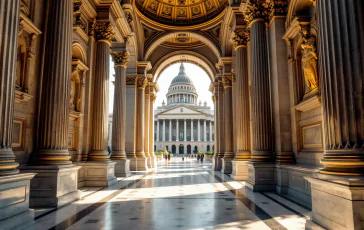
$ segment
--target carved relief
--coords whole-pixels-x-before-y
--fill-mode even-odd
[[[148,82],[147,78],[142,76],[138,76],[135,83],[136,83],[137,88],[141,89],[145,89],[146,85],[147,87]]]
[[[130,57],[129,52],[127,51],[123,51],[121,52],[115,52],[111,53],[112,58],[114,63],[115,63],[115,66],[121,66],[126,67],[129,61]]]
[[[90,24],[89,32],[89,36],[90,36],[94,37],[96,41],[99,41],[104,40],[110,42],[111,42],[114,37],[114,30],[110,22],[98,22],[94,19]]]
[[[85,27],[81,19],[82,14],[81,11],[82,2],[80,0],[77,0],[75,1],[74,2],[73,20],[73,26],[79,27],[83,29],[85,29]]]
[[[126,79],[126,85],[135,85],[136,80],[136,76],[127,76]]]
[[[250,34],[248,29],[246,28],[242,28],[240,29],[235,29],[232,34],[232,39],[231,37],[230,41],[233,45],[235,49],[239,47],[240,46],[247,46],[250,39]]]
[[[269,11],[269,20],[271,20],[276,16],[286,16],[287,12],[287,8],[288,4],[287,0],[267,0]]]

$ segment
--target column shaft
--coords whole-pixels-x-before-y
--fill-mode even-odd
[[[210,131],[209,136],[209,141],[213,141],[212,138],[212,122],[210,119],[209,126],[209,133]]]
[[[251,161],[256,162],[268,162],[273,161],[272,148],[272,136],[271,115],[270,94],[270,90],[268,62],[267,43],[266,28],[264,19],[256,19],[251,26],[251,39],[250,52],[251,60],[250,64],[251,78],[251,108],[252,130],[252,135],[253,141]]]
[[[207,141],[207,137],[206,128],[206,120],[204,120],[204,141]]]
[[[198,141],[201,141],[200,132],[200,119],[197,120],[198,136]]]
[[[249,90],[248,60],[247,47],[245,46],[241,46],[236,49],[236,81],[235,85],[236,89],[236,101],[235,105],[236,115],[235,124],[234,124],[236,131],[236,149],[235,160],[249,160],[250,158],[251,141],[250,136],[250,113]]]
[[[156,141],[159,141],[160,132],[159,125],[159,120],[156,120],[156,126],[157,130],[156,135]]]
[[[165,141],[165,119],[163,119],[163,128],[162,133],[163,131],[162,136],[162,141]]]
[[[179,121],[177,118],[176,123],[176,140],[178,143],[179,139]]]
[[[187,131],[186,118],[184,121],[184,141],[187,141]]]
[[[169,123],[169,141],[172,141],[172,121],[170,118]]]
[[[151,94],[149,100],[150,100],[149,113],[150,124],[149,135],[149,154],[151,158],[153,168],[156,168],[156,157],[154,151],[154,107],[155,95],[153,94]]]
[[[194,141],[193,132],[193,121],[191,118],[191,141]]]
[[[55,1],[49,2],[48,14],[48,18],[46,38],[46,47],[45,54],[52,54],[52,58],[44,58],[44,75],[42,83],[42,92],[40,100],[40,105],[38,133],[37,157],[35,164],[40,165],[66,165],[71,164],[68,148],[68,134],[69,112],[70,82],[72,59],[71,49],[72,45],[73,1],[67,0],[61,2]]]
[[[137,79],[137,102],[136,115],[137,125],[136,134],[136,157],[140,159],[146,158],[145,157],[144,149],[145,127],[144,121],[145,107],[145,88],[148,82],[146,77],[142,76],[138,76]]]
[[[114,102],[113,110],[112,131],[112,152],[111,159],[126,159],[125,145],[126,115],[126,66],[127,62],[119,62],[123,57],[130,56],[125,52],[118,53],[114,53],[112,54],[115,65],[115,79]]]
[[[224,89],[222,84],[220,83],[219,82],[218,89],[218,98],[217,96],[218,102],[218,108],[219,110],[218,115],[218,119],[217,124],[219,127],[218,129],[219,133],[219,137],[218,141],[219,151],[218,156],[219,158],[223,158],[225,150],[224,128]]]
[[[0,118],[0,176],[15,174],[20,171],[16,169],[19,164],[15,162],[15,156],[12,150],[12,140],[14,100],[15,90],[16,63],[17,57],[17,44],[19,12],[20,12],[19,5],[19,1],[14,1],[0,0],[0,16],[3,26],[0,26],[0,32],[1,36],[0,43],[0,83],[1,81],[0,90],[0,111],[1,109]]]
[[[233,132],[232,109],[232,89],[231,85],[229,86],[225,86],[224,95],[224,133],[225,145],[224,158],[232,158],[234,157],[233,148]]]
[[[364,5],[362,1],[356,0],[352,1],[326,0],[321,0],[317,2],[318,13],[319,37],[318,44],[320,57],[319,62],[319,67],[322,83],[323,122],[324,126],[325,154],[321,162],[325,168],[319,171],[322,174],[352,176],[364,176],[364,125],[363,86],[364,72],[363,68],[364,64],[364,30],[363,23]]]
[[[149,123],[150,118],[149,120],[150,113],[149,115],[150,107],[150,97],[149,90],[147,91],[146,89],[145,93],[144,116],[144,138],[144,151],[145,155],[148,159],[148,163],[147,161],[148,167],[152,167],[152,165],[149,147],[149,130],[151,125]]]

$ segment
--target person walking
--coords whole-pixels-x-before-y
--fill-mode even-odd
[[[197,161],[201,160],[200,159],[200,155],[198,153],[197,155]]]
[[[184,161],[184,155],[182,155],[182,161]]]
[[[170,154],[168,154],[168,161],[170,161]]]
[[[204,158],[204,154],[202,152],[201,157],[201,164],[203,162]]]

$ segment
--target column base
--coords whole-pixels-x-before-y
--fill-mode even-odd
[[[322,175],[319,173],[313,176],[316,178],[306,177],[304,178],[311,183],[312,210],[312,221],[326,229],[363,229],[364,203],[364,178],[355,178],[357,179],[350,178]],[[306,223],[306,227],[310,227],[310,225]]]
[[[231,178],[237,181],[246,181],[248,178],[248,164],[247,166],[248,161],[241,161],[233,160],[232,163],[232,171]]]
[[[130,167],[130,160],[128,159],[119,159],[117,160],[113,160],[113,162],[116,162],[114,172],[115,170],[115,176],[118,177],[127,177],[131,176]]]
[[[116,177],[115,176],[115,166],[116,162],[108,161],[105,162],[101,161],[87,161],[89,162],[78,163],[74,163],[77,165],[82,167],[81,171],[80,169],[79,177],[80,177],[84,178],[79,180],[83,180],[83,185],[87,187],[108,187],[116,183],[117,181]]]
[[[80,199],[81,193],[77,188],[78,176],[78,171],[80,167],[72,165],[67,165],[63,166],[26,166],[22,168],[22,172],[28,172],[37,173],[35,177],[31,180],[30,187],[30,198],[29,202],[31,207],[60,207],[71,203],[75,201]]]
[[[157,169],[157,157],[155,156],[153,157],[152,155],[151,158],[152,168]]]
[[[148,169],[147,158],[143,157],[145,158],[134,158],[130,159],[130,170],[133,171],[148,171]]]
[[[222,167],[221,172],[224,174],[231,174],[232,172],[232,161],[235,159],[232,157],[225,157],[221,159],[222,161]]]
[[[214,157],[213,160],[213,165],[214,167],[212,168],[216,171],[221,171],[222,169],[222,158],[218,157]]]
[[[271,192],[275,191],[276,187],[276,183],[275,164],[271,163],[263,163],[249,162],[247,163],[248,167],[248,179],[246,185],[246,187],[254,191],[255,192]]]
[[[31,209],[29,209],[29,193],[30,181],[36,175],[33,173],[22,173],[18,174],[0,177],[0,214],[0,228],[6,230],[14,229],[18,230],[27,229],[34,229],[35,225],[34,218],[34,211]]]

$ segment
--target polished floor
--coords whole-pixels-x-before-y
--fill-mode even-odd
[[[119,178],[118,183],[110,188],[82,188],[82,199],[68,206],[57,209],[36,209],[36,229],[68,229],[72,230],[121,229],[156,229],[161,230],[184,229],[270,229],[304,229],[305,222],[310,218],[310,211],[305,207],[291,200],[273,193],[253,193],[244,187],[244,182],[237,182],[232,180],[227,176],[211,170],[211,162],[197,163],[196,159],[188,159],[182,162],[181,157],[167,162],[161,161],[157,170],[144,173],[136,173],[128,178]]]

